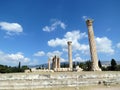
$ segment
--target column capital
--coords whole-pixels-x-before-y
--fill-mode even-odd
[[[87,26],[92,26],[93,20],[94,19],[87,19],[86,22]]]
[[[71,41],[66,42],[68,43],[69,46],[72,42],[73,41]]]

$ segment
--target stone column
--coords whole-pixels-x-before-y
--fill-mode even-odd
[[[52,69],[56,68],[55,67],[55,60],[53,56],[52,63]]]
[[[88,28],[88,30],[89,44],[91,57],[92,63],[92,71],[101,71],[101,70],[98,65],[98,61],[96,48],[96,44],[94,39],[94,35],[93,26],[92,27],[93,20],[89,19],[85,21],[87,22],[86,23]]]
[[[60,68],[60,58],[58,56],[57,61],[57,68]]]
[[[55,68],[57,68],[57,57],[55,55]]]
[[[73,42],[70,41],[66,42],[68,43],[68,56],[69,64],[69,68],[73,69],[71,68],[73,68],[72,59],[72,47],[71,43]]]
[[[48,69],[49,71],[51,67],[50,66],[51,62],[50,64],[50,59],[48,59]]]

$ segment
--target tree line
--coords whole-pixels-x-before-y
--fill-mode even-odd
[[[10,67],[12,66],[2,65],[0,63],[0,73],[13,73],[24,72],[24,70],[29,69],[29,67],[25,65],[26,66],[21,66],[21,62],[19,62],[18,66]]]
[[[99,67],[104,71],[120,71],[120,64],[117,64],[116,60],[114,59],[112,59],[110,65],[105,67],[106,66],[102,66],[100,60],[98,63]]]
[[[12,66],[2,65],[0,63],[0,73],[16,73],[23,72],[27,69],[31,69],[29,67],[25,65],[23,66],[21,66],[21,61],[20,63],[19,61],[18,66],[10,67]],[[120,65],[118,64],[117,63],[115,59],[112,59],[109,66],[104,66],[102,65],[100,60],[99,59],[98,64],[102,71],[120,71]],[[73,68],[77,68],[75,67],[78,66],[84,70],[82,71],[90,71],[91,70],[92,62],[89,60],[85,62],[73,62]],[[61,68],[65,68],[70,66],[69,65],[68,63],[63,63],[62,65],[61,63]]]
[[[111,59],[110,64],[109,66],[104,66],[102,65],[100,60],[99,59],[98,64],[102,71],[120,71],[120,65],[118,64],[117,63],[115,59]],[[90,66],[92,66],[92,62],[89,60],[85,62],[73,62],[73,67],[74,69],[77,65],[78,66],[84,70],[82,71],[90,71],[92,67]],[[63,67],[66,68],[64,67],[69,67],[69,64],[67,63],[65,63],[60,66]]]

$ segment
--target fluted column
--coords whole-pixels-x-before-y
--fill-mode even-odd
[[[86,19],[86,23],[88,28],[88,30],[89,44],[91,57],[92,63],[92,70],[95,71],[101,71],[101,70],[98,65],[98,59],[97,55],[96,44],[94,38],[94,33],[92,23],[93,25],[93,20],[89,19],[87,21]]]

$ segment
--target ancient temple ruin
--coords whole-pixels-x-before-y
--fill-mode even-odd
[[[60,65],[60,57],[56,56],[56,55],[50,59],[48,61],[48,69],[46,70],[50,71],[52,70],[53,71],[59,71],[57,72],[62,71],[82,71],[82,69],[78,66],[75,68],[73,68],[72,53],[72,41],[67,41],[66,43],[68,46],[68,57],[69,67],[65,68],[61,68]],[[97,55],[96,44],[94,38],[94,34],[93,27],[92,23],[93,25],[93,20],[89,19],[85,21],[87,22],[86,23],[88,28],[88,36],[89,40],[90,54],[92,63],[91,70],[94,71],[101,71],[101,70],[98,65],[98,59]]]
[[[60,58],[56,56],[54,56],[52,60],[52,68],[53,70],[59,68],[60,68]]]
[[[72,55],[72,41],[69,41],[67,42],[68,46],[68,57],[69,67],[63,68],[60,67],[60,58],[57,56],[52,57],[52,59],[48,59],[48,70],[52,70],[56,72],[62,72],[73,71],[77,71],[78,72],[83,70],[78,66],[77,67],[73,69]]]

